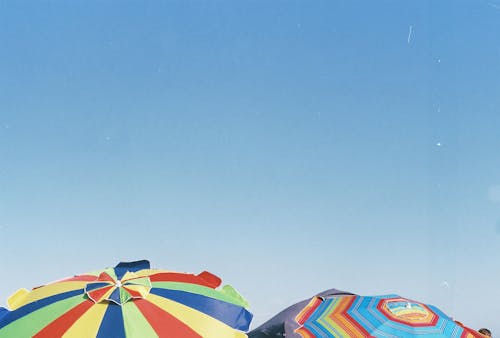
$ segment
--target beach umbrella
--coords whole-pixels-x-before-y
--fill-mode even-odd
[[[128,263],[120,263],[116,267],[76,276],[45,285],[29,291],[22,289],[9,298],[8,303],[11,311],[0,310],[0,337],[22,338],[27,337],[43,338],[68,337],[146,338],[153,337],[188,338],[245,338],[252,317],[246,301],[229,285],[219,288],[221,282],[220,278],[208,272],[203,272],[198,275],[151,269],[148,260]]]
[[[467,328],[456,322],[434,306],[421,303],[394,295],[368,297],[364,296],[343,296],[324,299],[317,297],[310,302],[296,317],[297,322],[302,326],[295,331],[305,338],[354,337],[382,337],[386,338],[419,337],[460,337],[465,338],[482,337],[479,333]]]
[[[296,303],[286,308],[258,327],[248,333],[248,338],[254,338],[281,337],[285,336],[288,338],[301,338],[300,334],[296,333],[295,331],[299,326],[295,320],[295,318],[300,311],[314,298],[318,296],[322,297],[324,299],[335,296],[348,295],[354,295],[351,293],[335,289],[330,289],[319,293],[314,296]]]

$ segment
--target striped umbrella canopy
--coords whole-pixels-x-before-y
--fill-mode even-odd
[[[428,305],[394,295],[374,296],[356,296],[342,296],[325,299],[318,297],[314,299],[297,315],[296,320],[301,326],[295,331],[305,338],[356,337],[382,337],[386,338],[419,337],[457,337],[466,338],[482,337],[479,333],[467,328],[456,322],[432,305]]]
[[[281,337],[285,336],[288,338],[300,338],[301,336],[297,333],[295,331],[299,326],[295,320],[296,315],[314,298],[319,297],[324,299],[337,296],[346,295],[352,295],[354,294],[336,289],[329,289],[318,293],[314,296],[298,302],[286,308],[258,327],[248,333],[248,338],[258,338]]]
[[[205,271],[198,275],[151,269],[148,260],[128,263],[120,263],[116,267],[85,274],[62,280],[28,291],[24,289],[17,292],[8,299],[10,311],[0,308],[0,337],[24,338],[25,337],[45,338],[68,337],[147,338],[151,337],[192,338],[245,338],[253,315],[247,310],[248,305],[241,295],[229,285],[219,288],[221,281],[219,277]]]

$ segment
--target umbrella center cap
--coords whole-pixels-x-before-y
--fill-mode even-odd
[[[96,303],[106,302],[121,305],[129,301],[133,301],[135,299],[143,299],[148,295],[152,286],[149,276],[139,276],[132,272],[128,272],[120,279],[116,278],[105,272],[103,272],[95,280],[88,283],[85,288],[85,293],[90,299]]]
[[[400,299],[388,299],[383,302],[384,306],[381,307],[382,312],[386,314],[389,318],[396,319],[400,322],[411,324],[420,324],[432,322],[436,317],[432,311],[428,307],[423,304],[399,298]]]

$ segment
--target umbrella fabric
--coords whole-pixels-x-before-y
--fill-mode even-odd
[[[360,296],[347,296],[324,299],[318,297],[314,299],[297,315],[296,320],[302,326],[295,331],[305,338],[352,337],[382,337],[386,338],[417,337],[465,337],[469,338],[482,337],[476,332],[462,326],[455,322],[436,307],[417,302],[394,295],[368,297]]]
[[[80,337],[147,338],[151,337],[192,338],[245,338],[252,317],[245,300],[229,285],[219,288],[221,279],[207,271],[197,275],[150,269],[148,260],[129,263],[120,263],[116,267],[77,276],[36,288],[31,291],[21,290],[9,298],[8,303],[11,311],[0,311],[0,337],[22,338],[27,337],[43,338],[68,337]]]
[[[294,332],[299,326],[295,320],[295,318],[300,311],[310,302],[310,300],[318,296],[325,298],[342,295],[354,295],[351,293],[335,289],[330,289],[322,292],[311,298],[301,301],[290,306],[279,313],[258,327],[248,333],[249,338],[255,338],[280,337],[285,336],[288,338],[301,338],[300,334]]]

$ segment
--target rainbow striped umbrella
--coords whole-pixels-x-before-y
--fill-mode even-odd
[[[219,289],[222,280],[207,271],[197,275],[150,269],[148,260],[129,263],[120,263],[116,267],[85,274],[55,282],[29,291],[22,289],[9,298],[8,303],[12,311],[0,308],[0,337],[24,338],[30,337],[41,338],[72,337],[143,338],[156,337],[185,338],[245,338],[253,315],[247,310],[248,304],[229,284]]]
[[[394,295],[368,297],[364,296],[342,296],[325,299],[318,297],[314,299],[297,315],[296,320],[301,326],[295,331],[305,338],[356,337],[356,338],[371,337],[397,338],[414,337],[436,338],[441,337],[459,337],[466,338],[481,337],[480,334],[455,322],[434,306],[417,302]]]

